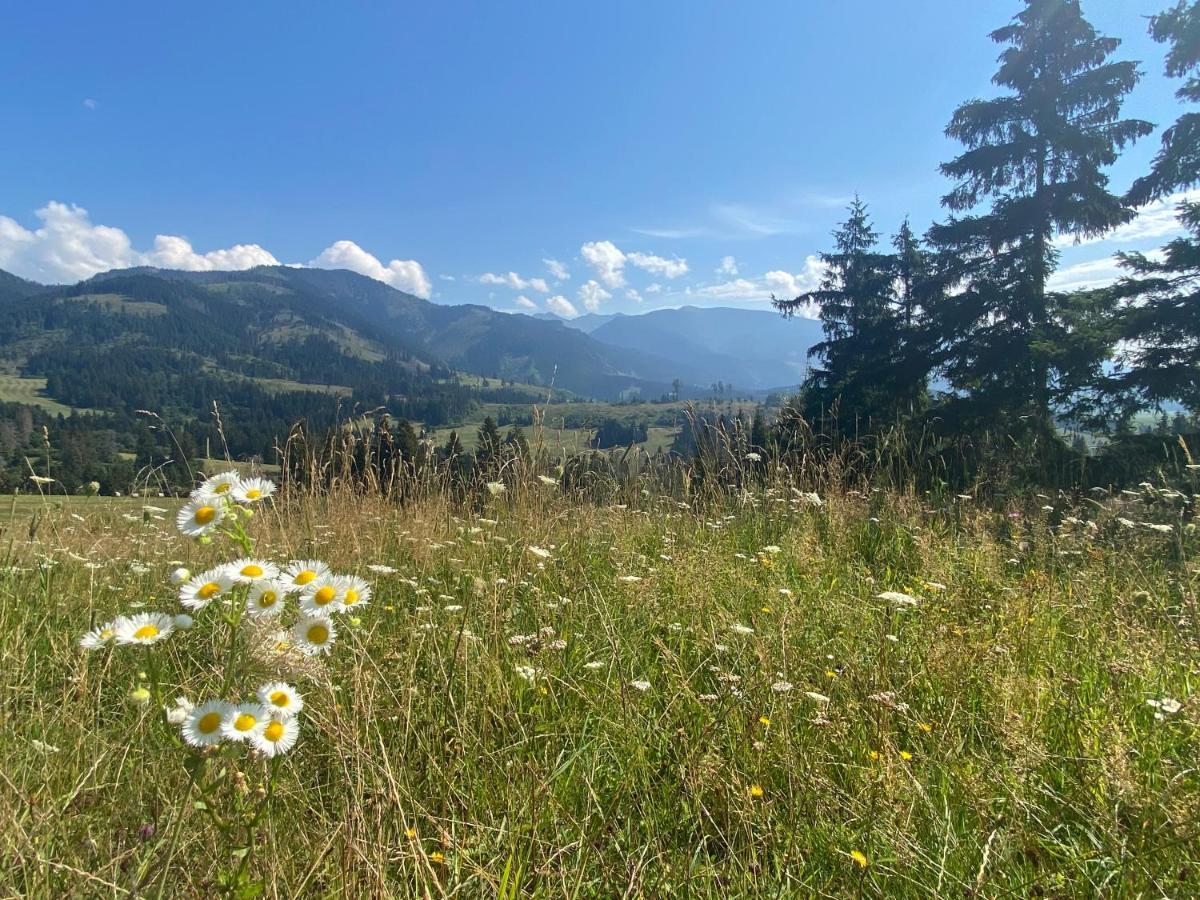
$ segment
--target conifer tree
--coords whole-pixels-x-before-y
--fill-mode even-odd
[[[1069,321],[1062,314],[1062,300],[1046,286],[1057,262],[1056,238],[1098,235],[1132,218],[1134,209],[1109,191],[1104,169],[1115,161],[1121,149],[1151,130],[1149,122],[1119,118],[1122,100],[1140,78],[1134,63],[1110,60],[1120,41],[1098,35],[1082,15],[1078,0],[1028,0],[1012,22],[990,34],[1003,48],[993,83],[1005,91],[993,99],[967,101],[956,110],[946,132],[968,148],[941,169],[958,183],[942,202],[954,213],[966,213],[930,230],[939,251],[940,274],[949,291],[935,311],[947,377],[954,388],[966,395],[966,417],[980,424],[1003,424],[1011,430],[1024,421],[1045,435],[1051,432],[1054,392],[1074,384],[1071,369],[1080,363]]]

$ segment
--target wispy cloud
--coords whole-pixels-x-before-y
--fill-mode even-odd
[[[489,272],[479,276],[478,281],[482,284],[506,286],[514,290],[526,290],[531,289],[541,293],[549,293],[549,286],[543,278],[524,278],[514,272],[510,271],[503,274],[497,274]]]

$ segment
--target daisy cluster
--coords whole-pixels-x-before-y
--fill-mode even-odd
[[[158,612],[143,612],[117,618],[90,631],[80,639],[80,646],[93,651],[115,644],[150,647],[195,624],[193,618],[211,607],[219,609],[225,622],[236,631],[247,623],[264,624],[290,620],[290,639],[285,643],[307,657],[329,654],[338,636],[336,618],[371,601],[370,583],[358,576],[334,574],[326,563],[311,559],[282,562],[247,555],[194,575],[185,568],[175,568],[170,577],[184,611],[175,615]],[[203,749],[228,741],[243,741],[270,758],[291,749],[300,729],[296,715],[303,707],[302,697],[292,685],[274,681],[258,687],[256,703],[235,703],[215,698],[196,704],[181,696],[167,713],[167,721],[180,727],[184,742]],[[252,546],[243,526],[253,505],[263,502],[275,492],[275,484],[263,478],[244,478],[232,471],[209,477],[194,491],[177,515],[177,526],[184,535],[206,541],[215,533],[229,535],[247,551]]]

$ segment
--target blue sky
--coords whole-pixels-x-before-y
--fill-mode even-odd
[[[833,5],[795,2],[389,3],[301,4],[259,1],[199,4],[59,2],[10,5],[0,17],[0,173],[0,267],[39,280],[68,281],[113,266],[143,263],[225,268],[267,261],[352,267],[440,302],[484,302],[501,309],[632,312],[676,304],[765,306],[767,294],[805,288],[820,275],[814,261],[856,190],[868,202],[880,230],[889,234],[907,214],[920,231],[941,214],[937,201],[947,187],[936,166],[957,151],[941,132],[958,102],[988,93],[998,49],[986,36],[1019,8],[1008,0],[851,0]],[[1166,126],[1178,115],[1173,84],[1162,77],[1162,49],[1145,35],[1145,19],[1169,0],[1084,0],[1084,11],[1100,31],[1125,40],[1119,56],[1141,60],[1146,75],[1125,111]],[[1162,206],[1113,240],[1064,247],[1062,285],[1110,278],[1114,250],[1157,246],[1175,227],[1171,209]],[[1158,143],[1157,134],[1128,152],[1111,174],[1118,189],[1144,170]]]

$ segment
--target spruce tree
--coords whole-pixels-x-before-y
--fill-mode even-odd
[[[1135,211],[1110,191],[1104,169],[1115,161],[1121,149],[1152,129],[1148,122],[1119,118],[1122,100],[1140,78],[1135,63],[1110,60],[1120,41],[1098,35],[1082,14],[1077,0],[1024,0],[1024,7],[1011,23],[991,33],[991,39],[1004,46],[993,82],[1005,92],[995,98],[965,102],[955,112],[945,133],[966,145],[966,151],[940,168],[958,184],[942,200],[953,213],[966,213],[930,230],[939,251],[939,270],[948,294],[935,311],[947,377],[953,387],[967,398],[965,413],[977,424],[1004,424],[1011,432],[1024,421],[1043,434],[1052,433],[1052,404],[1059,380],[1072,384],[1070,368],[1079,364],[1069,320],[1062,315],[1063,300],[1046,287],[1057,261],[1056,238],[1095,236],[1131,219]]]
[[[894,302],[894,258],[878,250],[878,234],[871,225],[865,205],[857,196],[849,208],[849,217],[834,233],[835,251],[820,254],[827,270],[819,288],[787,301],[772,297],[773,305],[787,317],[809,305],[817,306],[825,339],[809,349],[809,357],[816,359],[802,388],[805,417],[811,422],[833,411],[837,430],[849,435],[873,420],[886,425],[893,418],[899,397],[892,377],[899,355],[899,323]]]

